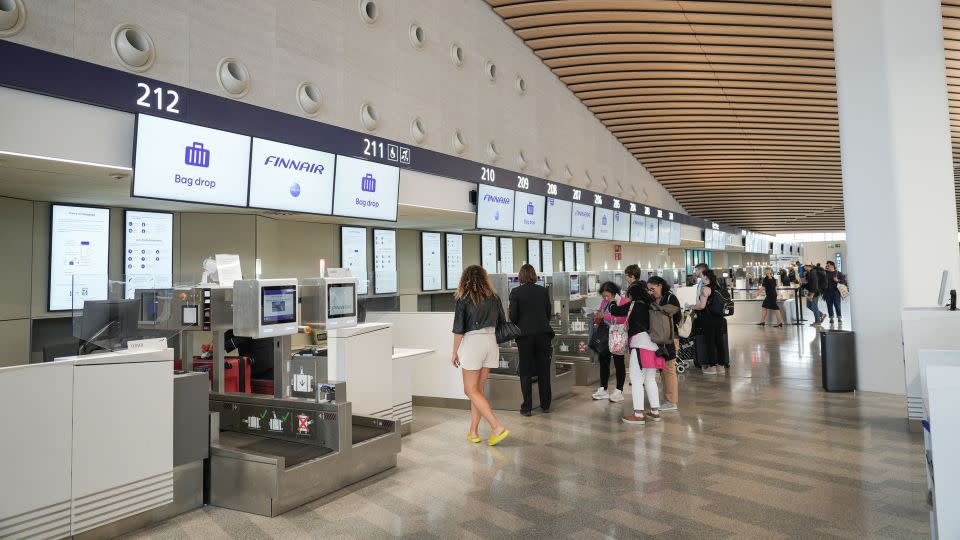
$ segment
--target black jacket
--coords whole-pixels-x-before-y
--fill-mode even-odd
[[[521,329],[523,336],[542,334],[554,334],[549,322],[552,314],[552,302],[546,288],[534,283],[521,284],[509,293],[509,319]]]
[[[641,301],[631,302],[621,305],[609,305],[609,312],[615,316],[626,316],[630,312],[630,317],[627,322],[628,330],[628,336],[632,336],[649,330],[649,312],[647,304]],[[648,297],[639,282],[636,282],[627,289],[626,295],[631,299],[644,298]],[[633,306],[632,313],[630,310],[631,303]]]
[[[811,270],[805,273],[806,281],[805,287],[808,293],[817,295],[821,294],[823,285],[821,282],[821,277],[816,268],[811,268]]]
[[[496,328],[501,307],[499,298],[495,295],[486,299],[478,305],[466,298],[459,298],[456,303],[453,330],[453,334],[464,334],[468,332],[489,327]]]

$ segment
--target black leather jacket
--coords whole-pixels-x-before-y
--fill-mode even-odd
[[[502,307],[500,298],[494,295],[478,305],[466,298],[457,299],[453,329],[453,334],[464,334],[468,332],[489,327],[496,328],[499,318],[499,314]]]

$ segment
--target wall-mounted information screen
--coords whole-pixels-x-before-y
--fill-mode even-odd
[[[108,267],[110,210],[104,208],[58,205],[51,206],[50,262],[48,307],[50,311],[81,309],[85,300],[106,300],[108,296]]]
[[[593,238],[594,213],[594,207],[578,203],[572,203],[572,209],[571,232],[570,236],[576,237]]]
[[[126,210],[124,217],[125,224],[124,250],[125,298],[134,299],[136,289],[157,288],[168,288],[172,286],[173,259],[173,214],[164,212],[152,212],[136,210]]]
[[[545,210],[546,198],[541,195],[536,195],[519,191],[515,193],[515,208],[513,228],[516,232],[543,234],[545,229]]]
[[[630,241],[630,233],[631,227],[630,216],[628,213],[619,211],[614,211],[613,215],[614,227],[614,235],[613,239],[617,241],[627,242]]]
[[[481,266],[489,273],[497,273],[497,238],[492,236],[481,236]]]
[[[334,154],[294,146],[262,139],[254,138],[251,152],[249,202],[250,207],[318,214],[332,214],[335,165],[336,158]]]
[[[670,244],[674,246],[681,246],[681,231],[682,225],[677,222],[673,222]]]
[[[541,243],[542,253],[542,273],[545,275],[551,275],[554,271],[553,248],[553,240],[543,240]]]
[[[367,229],[360,227],[351,227],[343,226],[341,230],[341,267],[350,270],[352,276],[358,279],[357,295],[364,295],[368,293],[367,250]]]
[[[477,228],[507,231],[513,231],[515,195],[514,191],[481,183],[478,187],[477,204]]]
[[[646,235],[646,220],[645,216],[638,214],[630,214],[630,242],[639,243],[645,243]]]
[[[445,252],[446,260],[446,283],[448,289],[455,289],[458,287],[460,278],[463,270],[463,237],[459,234],[448,234],[446,236],[446,248]]]
[[[669,245],[672,234],[672,224],[669,220],[659,219],[659,228],[658,243],[662,245]]]
[[[712,251],[714,244],[714,240],[713,235],[714,231],[711,229],[704,229],[704,248]]]
[[[390,294],[398,292],[397,262],[396,251],[396,230],[374,229],[374,294]]]
[[[573,272],[576,268],[575,253],[574,242],[565,241],[563,244],[564,250],[563,268],[562,271],[569,272]]]
[[[147,115],[139,114],[137,118],[132,196],[144,197],[218,205],[247,206],[251,137]]]
[[[571,230],[572,208],[572,202],[549,197],[547,200],[546,221],[546,234],[560,236],[570,236]]]
[[[613,216],[614,212],[613,210],[596,207],[595,209],[594,230],[594,239],[612,240],[614,235],[614,221]]]
[[[645,243],[652,244],[657,244],[659,241],[659,236],[658,221],[656,218],[647,216],[645,220],[646,228]]]
[[[429,232],[421,232],[421,239],[422,281],[422,290],[427,291],[434,291],[442,289],[442,278],[443,266],[441,250],[441,233]]]
[[[576,245],[576,272],[583,272],[587,270],[587,263],[586,258],[585,243],[577,242]]]
[[[507,237],[499,237],[500,249],[500,267],[499,272],[504,273],[513,273],[515,269],[514,265],[513,248],[513,238]]]
[[[527,239],[527,261],[538,273],[542,273],[541,258],[540,241],[535,239]]]
[[[388,221],[396,221],[398,200],[400,171],[398,167],[338,155],[336,162],[336,173],[334,185],[333,213],[339,216]]]

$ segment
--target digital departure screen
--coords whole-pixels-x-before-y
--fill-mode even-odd
[[[507,231],[513,231],[515,196],[514,191],[485,184],[480,184],[478,188],[477,203],[477,220],[476,225],[478,229],[487,229]]]
[[[289,323],[296,321],[296,286],[266,286],[261,289],[262,311],[261,324],[265,325],[269,325]]]
[[[546,234],[558,236],[570,236],[572,215],[572,202],[555,198],[550,196],[547,201],[546,218]]]
[[[327,318],[338,318],[351,317],[356,315],[356,296],[354,284],[348,283],[334,283],[328,285],[327,297]]]

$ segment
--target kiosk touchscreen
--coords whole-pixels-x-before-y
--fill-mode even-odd
[[[301,283],[302,305],[302,317],[304,323],[318,329],[335,329],[356,326],[358,322],[358,309],[357,278],[351,276],[349,272],[342,269],[327,269],[327,277],[303,279]]]
[[[241,337],[262,338],[290,335],[298,332],[297,303],[297,279],[255,279],[253,280],[239,280],[234,282],[233,314],[234,324],[234,334]]]
[[[569,283],[570,299],[573,300],[581,298],[580,275],[576,273],[571,273],[573,274],[569,274]]]

